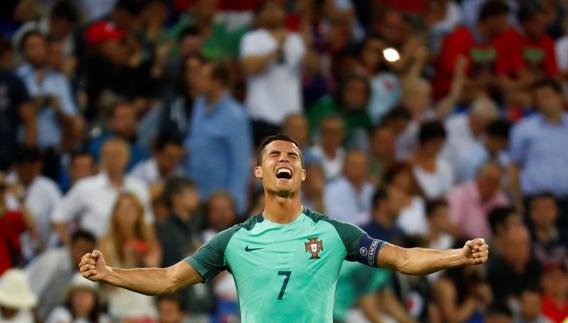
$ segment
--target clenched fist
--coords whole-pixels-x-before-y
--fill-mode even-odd
[[[465,265],[472,265],[481,264],[487,261],[489,252],[489,246],[482,237],[477,239],[467,241],[462,249],[464,253],[465,259]]]
[[[82,276],[92,281],[99,282],[104,282],[105,276],[110,272],[110,268],[106,266],[104,258],[101,252],[95,249],[92,253],[86,253],[81,259],[79,266]]]

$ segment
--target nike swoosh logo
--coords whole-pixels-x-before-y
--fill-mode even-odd
[[[249,248],[248,244],[245,248],[245,251],[248,252],[258,250],[263,249],[265,248]]]

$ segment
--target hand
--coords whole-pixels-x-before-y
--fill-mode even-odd
[[[481,264],[487,261],[489,252],[489,247],[483,238],[476,239],[467,241],[462,249],[464,256],[466,265],[474,265]]]
[[[80,271],[84,278],[97,282],[104,282],[106,275],[110,272],[110,268],[106,264],[103,256],[100,251],[95,249],[92,253],[87,253],[82,257],[79,265]]]

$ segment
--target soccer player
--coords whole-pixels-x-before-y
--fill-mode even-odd
[[[283,134],[267,138],[262,144],[254,174],[264,185],[265,207],[262,213],[251,218],[220,233],[191,256],[167,268],[121,269],[108,267],[101,252],[96,250],[83,256],[79,267],[84,277],[148,295],[171,293],[180,288],[212,279],[218,273],[227,269],[233,274],[236,283],[243,322],[332,322],[334,295],[340,269],[344,260],[357,261],[369,266],[377,266],[399,271],[408,274],[425,274],[455,266],[481,264],[487,260],[488,248],[483,239],[469,240],[462,249],[438,250],[415,248],[407,249],[370,237],[362,230],[351,224],[335,221],[321,214],[303,208],[300,201],[300,187],[306,176],[301,151],[293,139]]]

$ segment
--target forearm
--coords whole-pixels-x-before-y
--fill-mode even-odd
[[[169,294],[175,292],[179,288],[169,276],[167,268],[139,268],[129,269],[113,268],[107,267],[108,271],[103,280],[104,282],[116,287],[124,288],[132,291],[148,295],[152,295]]]
[[[465,264],[465,258],[461,249],[438,250],[434,249],[416,248],[404,249],[402,258],[397,263],[395,269],[405,274],[418,275],[422,275],[427,274],[441,270],[450,268],[460,266]]]

